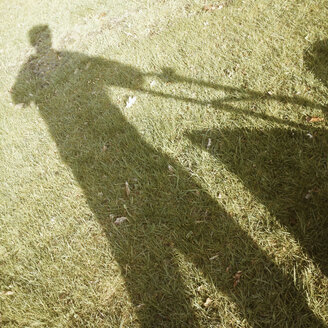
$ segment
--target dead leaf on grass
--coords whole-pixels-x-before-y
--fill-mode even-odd
[[[131,108],[129,107],[133,106],[136,101],[137,97],[136,99],[136,96],[129,96],[129,97],[126,103],[126,108]]]
[[[238,271],[234,276],[234,281],[233,286],[234,288],[239,284],[241,276],[242,276],[242,271]]]
[[[129,185],[129,184],[126,180],[125,185],[125,190],[127,197],[129,197],[131,192]]]
[[[138,309],[138,310],[144,307],[145,305],[146,304],[142,303],[138,305],[137,304],[136,309]]]
[[[315,188],[308,190],[308,191],[304,198],[308,200],[309,199],[313,196],[313,193],[317,193],[320,192],[320,189],[316,187]]]
[[[210,137],[209,139],[208,137],[208,141],[206,149],[207,147],[207,149],[208,151],[210,147],[212,142]]]
[[[211,4],[203,6],[203,11],[210,12],[215,10],[219,10],[223,8],[223,7],[222,3],[221,5],[215,4]]]
[[[24,103],[19,103],[15,105],[16,110],[17,109],[20,109],[24,108]]]
[[[308,191],[304,198],[308,200],[309,199],[312,197],[312,190],[308,190]]]
[[[10,296],[14,294],[14,292],[12,291],[5,291],[7,292],[2,292],[0,293],[6,296]]]
[[[168,165],[168,170],[171,172],[175,171],[174,170],[174,168],[170,165]]]
[[[208,307],[212,304],[213,300],[209,298],[207,298],[204,304],[205,307]]]
[[[315,123],[324,121],[324,118],[320,117],[309,117],[308,116],[307,121],[311,123]]]
[[[123,223],[128,220],[127,217],[120,217],[116,219],[114,223],[114,224],[119,225]]]

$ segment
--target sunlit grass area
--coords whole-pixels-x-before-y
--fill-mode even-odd
[[[0,1],[0,160],[0,327],[11,327],[326,327],[328,323],[328,166],[328,38],[328,1],[252,1],[155,0],[125,1],[106,0],[56,1]]]

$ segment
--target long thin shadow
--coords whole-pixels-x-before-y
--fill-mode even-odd
[[[259,99],[264,100],[277,101],[283,103],[288,103],[306,107],[315,108],[323,110],[327,110],[327,108],[321,104],[312,101],[306,98],[298,96],[279,95],[260,92],[246,88],[239,88],[227,85],[224,85],[210,82],[187,77],[176,74],[174,70],[167,67],[162,69],[162,73],[151,73],[148,75],[154,75],[168,82],[175,83],[186,83],[198,85],[202,87],[211,88],[215,90],[221,90],[231,94],[238,94],[233,96],[229,96],[220,100],[221,102],[234,101],[245,101]]]
[[[166,155],[156,150],[141,137],[135,127],[128,122],[108,96],[106,91],[108,86],[118,86],[133,90],[143,90],[145,75],[133,67],[118,62],[67,51],[57,51],[51,48],[51,34],[48,26],[36,26],[29,32],[31,44],[36,48],[36,54],[31,56],[23,66],[12,89],[13,102],[28,105],[33,101],[39,108],[40,114],[46,123],[64,161],[68,164],[81,187],[91,209],[106,233],[114,255],[119,265],[132,301],[135,307],[141,327],[198,327],[198,309],[192,305],[192,298],[196,296],[188,290],[180,271],[176,256],[177,251],[182,254],[215,285],[217,289],[237,305],[239,313],[253,327],[291,326],[310,327],[320,327],[324,324],[310,310],[301,292],[295,288],[292,280],[282,272],[239,226],[229,214],[196,183],[184,168]],[[243,271],[243,281],[233,289],[233,272]],[[114,226],[110,213],[117,217],[125,216],[129,219],[121,226]],[[221,315],[214,303],[213,307],[215,324],[220,325]],[[128,198],[124,193],[126,180],[129,184],[131,193]],[[213,253],[218,255],[218,261],[214,262],[209,260]]]
[[[139,88],[138,90],[156,97],[160,97],[168,99],[172,99],[198,105],[207,106],[209,105],[221,110],[224,110],[232,113],[236,113],[241,115],[250,116],[267,121],[269,121],[280,124],[301,129],[307,130],[308,126],[304,124],[294,122],[276,117],[263,113],[261,113],[236,107],[226,103],[220,99],[217,99],[209,101],[204,101],[189,97],[174,95],[172,95],[165,93],[144,88]]]

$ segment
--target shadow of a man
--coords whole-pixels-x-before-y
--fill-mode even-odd
[[[327,197],[328,186],[327,165],[328,137],[326,129],[302,124],[293,125],[287,122],[286,127],[261,130],[242,128],[230,129],[194,131],[188,135],[192,142],[201,147],[206,148],[206,140],[210,137],[213,142],[213,147],[208,151],[226,165],[229,170],[237,175],[256,198],[260,200],[280,222],[284,224],[320,268],[323,273],[328,277],[328,243],[327,239],[328,227],[327,212],[328,214]],[[328,39],[317,41],[304,51],[304,60],[305,68],[313,73],[318,80],[328,87]],[[280,96],[275,96],[276,100],[289,102],[322,110],[322,114],[326,114],[326,107],[309,101],[300,97],[287,98]],[[238,142],[240,146],[237,153],[234,148]],[[256,96],[256,92],[247,92],[252,96]],[[296,128],[293,132],[290,127]],[[279,120],[274,121],[281,124]],[[271,119],[263,117],[267,120]],[[238,140],[242,140],[241,144]]]
[[[144,77],[140,71],[130,66],[98,57],[91,57],[78,53],[53,50],[51,44],[51,34],[47,25],[35,26],[29,33],[31,43],[37,52],[29,58],[22,68],[12,89],[13,102],[27,105],[33,102],[39,107],[40,114],[47,124],[51,135],[56,143],[63,161],[68,164],[81,187],[91,209],[106,233],[116,260],[120,266],[129,294],[138,314],[138,319],[142,327],[199,327],[197,308],[192,306],[191,299],[196,296],[183,284],[176,253],[184,254],[185,258],[196,266],[221,292],[238,305],[240,314],[251,326],[262,327],[278,326],[280,322],[287,326],[317,327],[322,325],[309,308],[300,292],[296,289],[292,282],[221,207],[200,187],[180,165],[148,144],[112,102],[107,91],[109,86],[117,86],[131,90],[142,89]],[[111,222],[110,213],[116,216],[128,216],[128,221],[117,227]],[[220,306],[213,304],[212,322],[217,324],[221,323]],[[243,271],[243,281],[234,289],[232,274],[239,270]],[[124,185],[128,180],[131,190],[131,197],[124,196]],[[215,263],[209,259],[214,253],[219,255],[219,260]],[[168,164],[175,169],[168,170]],[[231,265],[231,272],[225,271]]]

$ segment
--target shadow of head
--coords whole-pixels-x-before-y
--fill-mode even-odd
[[[306,68],[312,72],[315,76],[318,79],[328,88],[328,39],[324,39],[326,40],[321,40],[314,43],[310,48],[305,51],[304,56],[304,61]]]
[[[48,25],[37,25],[30,29],[28,33],[29,40],[31,45],[35,48],[37,52],[43,52],[47,51],[52,48],[51,31]]]
[[[82,53],[68,51],[64,49],[54,49],[52,46],[52,32],[48,25],[37,25],[31,28],[28,32],[28,37],[30,44],[35,48],[36,53],[31,56],[22,69],[17,81],[21,84],[29,78],[40,79],[42,83],[47,79],[46,83],[52,83],[51,78],[64,74],[71,77],[70,81],[65,80],[65,84],[70,83],[74,84],[73,90],[84,90],[89,88],[89,82],[92,78],[95,86],[117,86],[128,89],[135,90],[140,88],[144,83],[144,74],[138,68],[113,60],[105,58],[88,56]],[[58,92],[61,85],[58,81],[56,87]],[[74,78],[78,75],[78,79]]]

